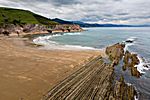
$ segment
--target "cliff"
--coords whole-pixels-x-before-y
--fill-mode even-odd
[[[57,25],[50,29],[47,30],[51,33],[55,33],[66,32],[79,32],[84,30],[78,25],[72,24],[68,25],[70,24],[64,24],[62,25]]]
[[[33,34],[50,33],[68,32],[74,32],[83,31],[81,27],[79,25],[71,24],[61,24],[57,22],[42,16],[31,12],[26,10],[16,9],[10,8],[6,8],[0,7],[0,34],[4,34],[4,35],[8,36],[12,34],[14,35],[29,34],[27,33]]]
[[[19,35],[34,34],[40,34],[53,33],[57,33],[72,32],[79,32],[84,30],[78,25],[53,25],[49,26],[37,24],[32,24],[18,25],[10,24],[6,24],[0,27],[0,34],[3,34],[8,36],[11,35]]]

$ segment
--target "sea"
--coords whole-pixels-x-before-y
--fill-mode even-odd
[[[96,50],[103,49],[110,45],[116,44],[117,43],[121,43],[127,41],[132,41],[132,43],[126,43],[126,49],[133,53],[135,53],[137,54],[140,61],[140,64],[136,66],[141,73],[143,75],[139,78],[137,78],[133,76],[131,76],[130,70],[122,71],[122,63],[120,63],[117,67],[116,65],[115,71],[117,75],[123,75],[125,79],[126,82],[135,86],[138,92],[138,99],[141,100],[150,100],[150,27],[101,27],[99,28],[84,28],[85,31],[81,32],[72,33],[68,33],[52,35],[49,34],[37,36],[33,41],[35,43],[44,45],[44,49],[58,49],[85,50]]]

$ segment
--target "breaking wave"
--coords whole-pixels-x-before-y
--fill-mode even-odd
[[[149,67],[150,63],[147,63],[146,60],[146,58],[145,60],[142,56],[141,58],[138,54],[137,58],[138,57],[140,63],[139,64],[134,66],[135,67],[137,67],[137,69],[140,73],[144,74],[146,70],[150,70],[150,65]],[[128,37],[130,38],[126,39],[127,40],[122,42],[126,45],[125,46],[124,51],[127,52],[125,51],[129,50],[130,46],[131,46],[135,45],[136,41],[138,38],[136,37]],[[131,53],[133,53],[132,51]]]
[[[144,58],[138,56],[138,58],[140,62],[137,66],[136,64],[135,67],[137,67],[137,70],[141,73],[145,73],[146,70],[150,70],[150,65],[149,67],[150,63],[147,63],[144,59]]]
[[[66,35],[81,35],[81,33],[65,33],[63,34],[50,35],[44,36],[40,36],[34,39],[33,42],[36,44],[44,45],[44,49],[56,49],[71,50],[98,50],[98,49],[91,47],[84,46],[78,45],[62,45],[57,42],[53,41],[50,40],[54,37],[56,37]]]
[[[79,33],[68,33],[58,34],[52,35],[40,36],[34,39],[33,42],[37,44],[48,45],[46,44],[52,43],[59,44],[53,41],[50,41],[51,38],[56,37],[62,36],[65,35],[81,35],[81,33],[77,32]]]
[[[81,35],[81,33],[79,32],[75,33],[64,33],[64,35]]]

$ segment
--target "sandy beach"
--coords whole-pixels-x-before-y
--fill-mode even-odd
[[[28,45],[23,41],[27,41],[28,40],[24,38],[12,37],[6,37],[0,36],[0,58],[1,56],[0,63],[0,90],[1,88],[0,95],[0,100],[40,100],[44,94],[59,82],[76,70],[79,69],[79,65],[80,65],[84,64],[87,60],[97,56],[101,54],[101,55],[105,55],[103,51],[82,50],[73,51],[71,50],[42,50]]]

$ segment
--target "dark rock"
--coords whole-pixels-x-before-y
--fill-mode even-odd
[[[134,97],[136,94],[135,88],[132,86],[127,86],[129,85],[125,83],[124,78],[125,77],[121,76],[119,81],[114,78],[114,68],[111,63],[109,64],[107,64],[104,62],[102,57],[98,57],[96,58],[91,60],[81,68],[74,73],[68,77],[66,78],[54,87],[45,95],[44,95],[42,100],[66,100],[64,99],[73,100],[134,100]]]
[[[147,65],[143,65],[144,67],[149,68],[149,66]]]
[[[137,66],[140,62],[138,58],[137,54],[132,54],[128,51],[127,50],[124,56],[124,59],[123,60],[124,64],[122,69],[124,70],[128,69],[126,68],[129,67],[131,71],[131,75],[136,77],[140,77],[141,75],[139,71],[138,72],[137,67],[135,67],[136,64]]]
[[[137,54],[132,54],[131,59],[132,59],[132,63],[134,66],[139,64],[140,62],[137,56]]]
[[[125,68],[130,67],[131,62],[130,57],[131,59],[131,53],[128,51],[126,51],[124,56],[123,63],[124,61],[124,65],[123,65]]]
[[[125,65],[124,66],[123,64],[122,69],[124,72],[127,68],[127,66]]]
[[[138,71],[136,67],[131,67],[131,72],[132,76],[140,77],[141,75],[139,71]]]
[[[135,41],[129,40],[124,41],[128,43],[133,43]]]
[[[117,44],[110,46],[106,48],[106,53],[109,57],[111,61],[114,61],[114,64],[117,65],[122,58],[124,54],[124,48],[125,46],[126,45],[122,44],[117,43]]]
[[[1,33],[5,36],[9,36],[10,34],[10,32],[5,30],[5,31]]]
[[[126,84],[124,81],[124,79],[122,75],[120,79],[120,80],[115,82],[115,83],[113,91],[115,92],[113,92],[113,96],[115,99],[113,100],[134,100],[134,98],[137,94],[137,92],[136,92],[134,87],[131,85]]]

